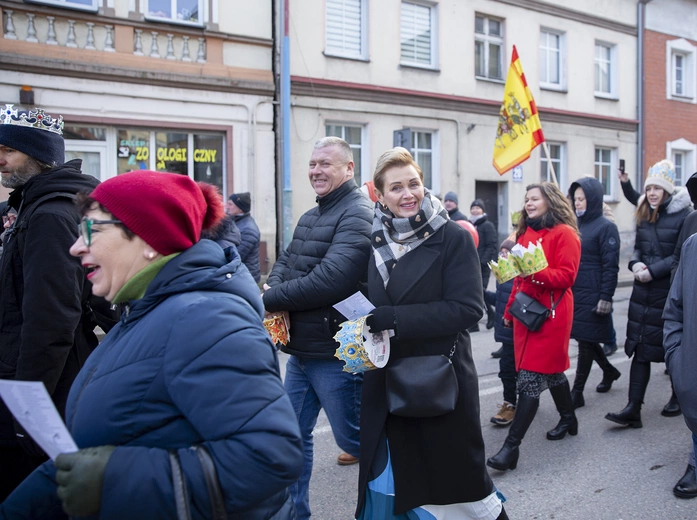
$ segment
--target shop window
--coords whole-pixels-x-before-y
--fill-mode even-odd
[[[195,134],[193,137],[193,144],[194,180],[209,183],[222,188],[224,171],[224,140],[222,135],[201,135]]]
[[[118,156],[117,163],[117,173],[123,173],[136,170],[150,169],[150,132],[146,130],[135,130],[119,129],[117,133]]]
[[[156,170],[174,173],[188,174],[188,160],[187,156],[188,140],[188,134],[176,132],[158,132],[155,134],[156,144]]]

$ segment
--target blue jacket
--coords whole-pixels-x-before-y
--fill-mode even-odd
[[[236,217],[235,222],[241,234],[241,240],[238,249],[242,262],[246,265],[255,281],[260,282],[260,258],[259,254],[260,240],[260,232],[258,227],[252,216],[248,213]]]
[[[582,178],[570,185],[569,196],[572,201],[578,187],[584,190],[586,201],[586,211],[578,220],[578,225],[581,236],[581,260],[577,276],[572,290],[574,298],[574,318],[571,337],[577,340],[598,343],[606,343],[611,341],[613,334],[613,325],[611,315],[600,315],[594,312],[599,300],[612,301],[618,281],[620,245],[619,233],[616,225],[603,216],[603,186],[595,178]]]
[[[513,345],[513,327],[504,327],[503,320],[504,313],[513,288],[514,278],[502,284],[496,283],[495,311],[496,317],[494,332],[495,341],[500,343]]]
[[[255,284],[232,247],[225,252],[210,240],[202,240],[167,263],[150,284],[144,297],[127,308],[121,319],[87,361],[70,390],[65,421],[79,448],[104,445],[117,445],[105,470],[100,520],[151,520],[176,518],[168,450],[177,450],[188,486],[193,518],[209,518],[211,509],[201,466],[190,445],[204,444],[214,460],[228,513],[251,519],[269,519],[288,502],[287,488],[299,477],[303,462],[300,433],[296,418],[281,381],[275,349],[262,325],[263,307]],[[0,519],[66,519],[56,495],[55,468],[50,460],[34,471],[0,507]]]

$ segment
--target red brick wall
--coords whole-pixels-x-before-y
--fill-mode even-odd
[[[697,104],[671,100],[666,97],[667,88],[666,83],[666,42],[679,38],[675,36],[646,30],[644,35],[645,41],[644,70],[645,76],[645,125],[644,129],[645,145],[645,165],[646,169],[658,161],[665,158],[666,152],[666,143],[680,138],[684,138],[692,143],[697,143]],[[694,172],[685,172],[687,177]],[[694,46],[697,42],[691,41]]]

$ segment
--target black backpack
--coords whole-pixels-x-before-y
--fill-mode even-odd
[[[118,323],[121,315],[121,308],[117,305],[113,305],[102,297],[94,295],[92,291],[92,284],[85,278],[83,286],[82,299],[82,310],[83,322],[88,323],[93,330],[97,325],[106,333]],[[20,231],[26,230],[27,224],[34,212],[42,203],[55,198],[66,198],[73,201],[77,198],[75,194],[68,192],[52,192],[41,197],[25,211],[21,203],[14,226],[8,231],[9,237],[16,236],[18,242],[18,250],[21,257],[24,245],[24,235]]]

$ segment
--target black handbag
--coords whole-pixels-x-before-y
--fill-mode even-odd
[[[435,417],[451,412],[455,409],[459,391],[457,379],[451,357],[456,353],[454,344],[448,356],[444,355],[414,356],[396,359],[386,367],[386,392],[388,409],[391,414],[404,417],[419,418]]]
[[[532,297],[520,291],[516,293],[514,300],[509,308],[509,313],[523,325],[531,331],[538,331],[546,320],[553,312],[561,300],[566,290],[564,289],[558,300],[549,309]]]
[[[205,447],[199,445],[191,448],[196,452],[202,468],[212,510],[211,520],[226,520],[227,518],[222,492],[213,460]],[[188,491],[177,452],[174,450],[169,452],[169,456],[172,473],[173,485],[177,515],[177,520],[191,520],[192,516],[190,511]]]

